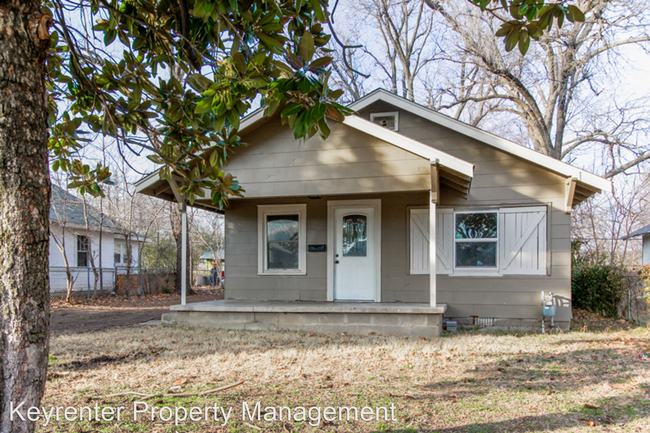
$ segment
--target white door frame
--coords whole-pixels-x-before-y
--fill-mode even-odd
[[[364,199],[360,200],[335,200],[327,202],[327,301],[334,301],[334,277],[335,245],[335,232],[334,210],[344,208],[369,207],[373,207],[375,214],[374,244],[375,270],[375,302],[381,302],[381,199]]]

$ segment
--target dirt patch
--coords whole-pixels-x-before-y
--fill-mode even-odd
[[[65,333],[80,333],[104,330],[113,327],[131,325],[160,319],[162,314],[169,311],[169,307],[180,303],[180,295],[153,295],[127,298],[114,296],[110,296],[86,299],[82,298],[75,298],[69,303],[59,300],[54,300],[51,305],[51,328],[53,336]],[[187,303],[200,302],[223,299],[223,291],[203,290],[194,295],[188,296]]]

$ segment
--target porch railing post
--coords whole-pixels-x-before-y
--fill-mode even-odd
[[[439,179],[438,160],[434,161],[431,161],[431,187],[429,205],[429,258],[430,280],[430,307],[437,307],[437,286],[436,263],[436,210],[439,199]]]
[[[181,250],[182,255],[181,262],[181,305],[186,305],[187,285],[187,247],[188,249],[187,240],[187,234],[188,230],[187,223],[187,197],[179,192],[179,186],[176,179],[173,175],[169,183],[178,204],[181,215],[181,237],[182,235]]]
[[[187,217],[186,206],[183,206],[181,211],[182,229],[182,255],[181,278],[181,305],[186,305],[187,287],[187,231]]]

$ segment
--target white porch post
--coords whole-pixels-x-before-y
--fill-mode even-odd
[[[434,161],[431,161],[431,185],[429,205],[429,258],[430,280],[430,307],[437,307],[437,285],[436,262],[436,210],[439,199],[439,173],[438,160]]]
[[[181,305],[186,305],[187,287],[187,231],[187,215],[185,203],[183,203],[181,210],[182,234],[182,248],[181,279]]]
[[[187,201],[185,195],[180,194],[177,179],[174,176],[169,182],[179,207],[181,214],[181,237],[182,235],[181,250],[182,255],[181,264],[181,305],[186,305],[187,287],[187,247],[188,249],[187,240],[187,234],[188,230],[187,223]]]

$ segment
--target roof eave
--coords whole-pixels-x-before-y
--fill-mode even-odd
[[[377,89],[362,98],[350,104],[349,107],[357,111],[361,110],[378,101],[386,102],[447,128],[485,143],[505,152],[526,160],[537,165],[564,176],[577,178],[578,182],[592,190],[612,192],[612,186],[611,181],[548,156],[472,126],[445,115],[437,112],[382,89]]]

